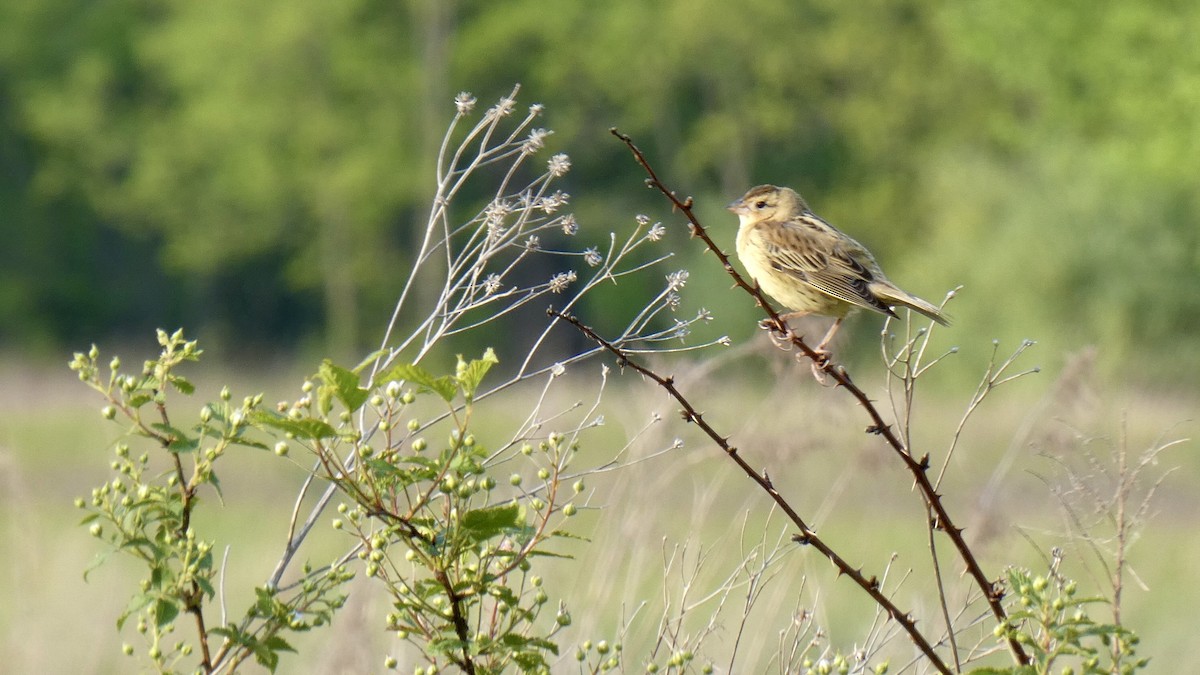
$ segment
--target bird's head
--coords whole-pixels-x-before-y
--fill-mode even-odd
[[[729,204],[726,208],[738,216],[741,224],[745,225],[766,220],[788,220],[808,210],[808,206],[797,192],[789,188],[770,185],[761,185],[751,189],[741,198]]]

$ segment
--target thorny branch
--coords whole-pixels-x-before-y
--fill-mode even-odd
[[[962,535],[962,529],[954,525],[942,502],[940,495],[928,476],[929,456],[925,455],[917,459],[899,438],[864,391],[853,382],[844,367],[825,358],[804,342],[803,338],[792,333],[786,323],[768,301],[759,287],[748,282],[732,265],[729,258],[709,235],[694,214],[692,197],[681,199],[663,183],[646,158],[630,137],[613,128],[609,131],[627,146],[637,162],[647,173],[646,185],[661,192],[687,219],[691,236],[700,238],[719,261],[738,287],[750,294],[769,317],[769,327],[776,336],[792,344],[838,385],[846,389],[866,411],[871,422],[865,431],[881,436],[910,472],[933,514],[933,526],[947,534],[963,560],[969,574],[982,591],[992,613],[998,622],[1006,623],[1007,616],[1001,603],[1004,591],[1000,583],[991,581],[983,571]],[[1010,637],[1007,643],[1015,661],[1021,665],[1029,664],[1029,657],[1017,641]]]
[[[941,673],[948,674],[952,672],[935,652],[933,647],[917,628],[915,619],[895,605],[881,590],[881,585],[875,576],[866,577],[861,570],[853,567],[812,530],[806,522],[774,487],[768,475],[755,470],[739,454],[737,448],[729,445],[728,438],[721,435],[705,420],[703,416],[677,388],[672,377],[664,377],[630,358],[626,352],[600,336],[576,317],[550,308],[547,313],[552,317],[564,320],[617,358],[619,365],[630,368],[657,383],[681,406],[681,414],[684,420],[695,424],[737,464],[739,468],[766,492],[801,532],[792,538],[798,543],[811,546],[832,562],[839,572],[847,576],[903,627],[917,647]]]

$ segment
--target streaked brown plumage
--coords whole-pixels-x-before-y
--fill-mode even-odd
[[[823,352],[847,314],[858,307],[895,317],[893,306],[908,307],[943,325],[950,323],[939,308],[902,290],[887,279],[871,254],[866,248],[814,214],[799,194],[789,188],[763,184],[750,190],[740,199],[730,204],[728,209],[738,215],[740,223],[736,246],[739,259],[762,290],[791,310],[783,319],[815,314],[835,317],[835,322],[816,349]]]

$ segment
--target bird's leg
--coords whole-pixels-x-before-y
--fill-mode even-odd
[[[844,318],[845,317],[837,317],[834,322],[826,334],[814,350],[821,358],[821,364],[828,360],[830,352],[827,348],[830,343],[837,332]]]
[[[833,338],[839,328],[844,317],[838,317],[818,345],[812,350],[816,353],[816,357],[812,362],[811,367],[814,378],[824,387],[827,383],[824,370],[830,359],[830,353],[827,347]]]

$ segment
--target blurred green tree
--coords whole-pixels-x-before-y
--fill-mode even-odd
[[[49,0],[0,8],[0,95],[14,107],[0,113],[5,228],[33,257],[0,273],[0,325],[31,310],[21,284],[42,283],[52,313],[70,315],[87,303],[87,265],[66,265],[84,254],[40,248],[32,231],[53,221],[76,242],[100,225],[122,251],[161,251],[161,266],[139,254],[144,285],[177,289],[208,307],[204,317],[231,320],[230,293],[256,289],[236,310],[277,317],[265,334],[312,327],[287,323],[289,315],[318,315],[335,350],[363,342],[358,330],[387,309],[431,180],[427,170],[454,93],[464,88],[489,101],[520,81],[525,95],[548,106],[557,145],[571,152],[578,218],[593,225],[662,209],[606,128],[619,125],[700,201],[700,212],[732,245],[733,219],[719,207],[756,182],[776,182],[799,188],[822,216],[866,242],[900,284],[926,297],[965,283],[952,339],[963,345],[1035,337],[1048,344],[1050,358],[1084,342],[1102,343],[1112,365],[1139,348],[1171,355],[1158,372],[1177,372],[1180,360],[1200,366],[1200,346],[1188,337],[1200,324],[1200,200],[1193,186],[1200,102],[1200,46],[1184,28],[1200,19],[1200,9],[1165,1],[1082,3],[887,2],[666,0],[547,4],[539,0],[377,3],[363,0],[166,5],[148,0]],[[752,332],[753,307],[724,308],[728,331]],[[685,267],[700,253],[673,227]],[[610,296],[615,307],[643,289],[622,286]],[[51,269],[68,281],[44,286],[37,269]],[[90,310],[98,324],[130,314]],[[705,287],[709,307],[722,305],[721,289]],[[873,330],[852,331],[862,343],[873,342]],[[53,335],[69,318],[36,330]],[[180,303],[169,298],[151,306],[165,310]]]

